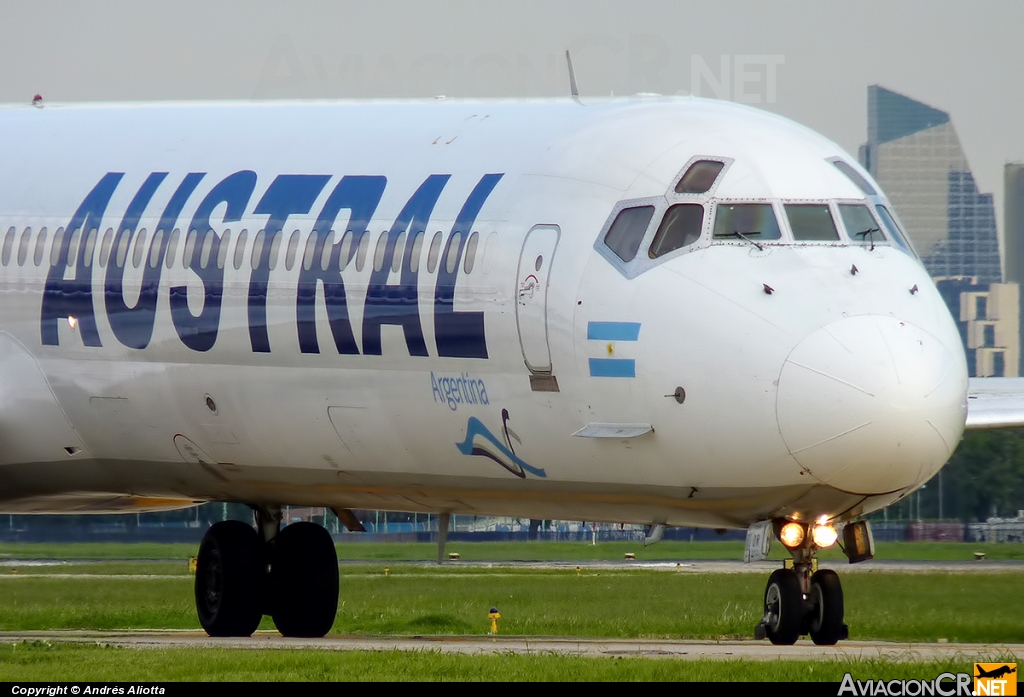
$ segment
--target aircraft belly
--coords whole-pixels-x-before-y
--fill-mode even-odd
[[[785,510],[796,499],[804,506],[827,505],[850,509],[864,500],[823,486],[729,487],[703,489],[695,495],[687,488],[622,484],[547,482],[509,478],[462,477],[275,467],[235,467],[228,474],[228,483],[206,470],[183,462],[152,462],[84,460],[73,464],[59,461],[5,466],[6,483],[0,513],[89,512],[114,512],[176,508],[204,499],[276,504],[283,500],[296,505],[430,512],[446,511],[462,514],[643,523],[658,521],[673,526],[742,527]]]

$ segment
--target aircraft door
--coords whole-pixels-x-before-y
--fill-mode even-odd
[[[550,271],[560,232],[557,225],[537,225],[530,230],[524,241],[518,265],[516,317],[521,347],[525,363],[533,374],[551,374],[552,368],[547,329],[547,299]]]

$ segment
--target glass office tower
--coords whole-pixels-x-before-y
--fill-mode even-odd
[[[1016,376],[1020,368],[1020,277],[1007,277],[1015,283],[1003,283],[998,235],[992,195],[980,193],[948,113],[876,85],[868,88],[868,141],[860,149],[861,163],[872,173],[894,205],[917,252],[934,280],[960,328],[971,376]],[[1024,248],[1019,266],[1007,259],[1007,267],[1024,276]],[[1021,194],[1024,198],[1024,174],[1020,174]],[[1024,207],[1020,220],[1024,224]]]

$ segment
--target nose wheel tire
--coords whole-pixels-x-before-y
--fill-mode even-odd
[[[252,527],[239,521],[223,521],[212,525],[205,535],[199,548],[194,589],[197,611],[201,625],[210,636],[228,637],[249,636],[256,630],[263,616],[263,597],[266,562],[264,543]]]
[[[823,569],[814,573],[811,578],[809,598],[812,611],[809,620],[809,634],[816,645],[834,645],[840,640],[846,638],[848,631],[844,621],[844,611],[843,592],[838,575],[833,570]]]
[[[322,637],[331,629],[336,615],[339,592],[339,569],[333,539],[323,527],[309,522],[298,522],[284,527],[273,541],[271,569],[272,615],[276,627],[282,635],[294,637]]]
[[[803,612],[803,596],[799,579],[795,571],[788,569],[778,569],[771,574],[766,587],[764,599],[764,617],[762,621],[766,637],[775,645],[791,645],[796,642],[800,634]]]

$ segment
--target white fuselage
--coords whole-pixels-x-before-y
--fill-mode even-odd
[[[860,237],[840,222],[835,242],[798,241],[787,220],[786,204],[828,205],[837,222],[839,204],[886,205],[881,193],[868,195],[830,160],[849,159],[838,146],[784,119],[733,105],[687,98],[600,103],[317,103],[0,108],[0,509],[14,512],[149,509],[197,499],[726,527],[778,516],[848,518],[881,507],[927,481],[948,458],[963,433],[967,379],[959,335],[924,267],[881,232]],[[778,240],[712,236],[719,205],[767,202],[778,217]],[[648,251],[666,208],[681,203],[704,206],[699,240],[656,259]],[[603,241],[617,211],[630,205],[655,208],[634,260],[619,260]],[[717,157],[727,165],[712,190],[678,195],[673,187],[690,162]]]

